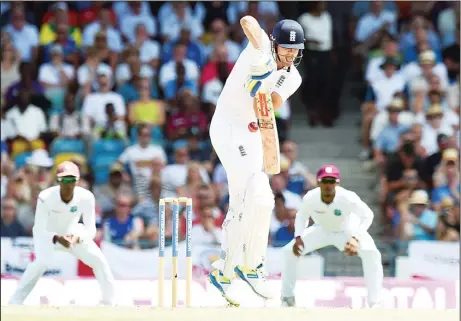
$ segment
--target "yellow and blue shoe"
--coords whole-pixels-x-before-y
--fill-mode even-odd
[[[241,280],[245,281],[257,295],[264,299],[270,299],[274,297],[270,290],[266,282],[263,269],[263,265],[261,263],[256,269],[252,270],[245,269],[243,266],[235,266],[234,270]]]
[[[235,301],[227,295],[228,290],[231,285],[232,281],[232,280],[224,276],[222,272],[217,269],[208,274],[208,279],[211,284],[217,288],[225,299],[229,304],[231,306],[235,307],[239,307],[240,305],[239,303]]]

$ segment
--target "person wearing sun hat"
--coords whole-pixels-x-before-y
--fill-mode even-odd
[[[370,235],[367,231],[373,220],[374,215],[372,211],[360,198],[357,194],[338,185],[340,181],[340,171],[334,164],[326,164],[321,167],[317,173],[318,187],[308,192],[303,199],[303,203],[296,214],[294,239],[283,248],[284,254],[284,266],[282,276],[282,306],[295,306],[295,298],[296,270],[299,257],[321,248],[332,245],[349,256],[357,255],[361,258],[364,271],[365,282],[368,292],[368,306],[377,307],[381,302],[381,292],[383,280],[383,269],[381,261],[381,255]],[[308,221],[311,217],[315,225],[306,228]]]
[[[452,127],[448,126],[446,123],[442,123],[444,112],[441,106],[437,104],[430,107],[425,113],[426,118],[426,122],[424,126],[421,141],[422,146],[425,148],[427,155],[432,155],[438,151],[437,140],[437,135],[442,133],[448,136],[452,136],[454,132]]]
[[[99,247],[94,241],[96,233],[95,197],[91,191],[75,185],[81,175],[78,167],[74,162],[66,161],[59,164],[56,171],[57,186],[49,187],[38,195],[37,204],[33,229],[34,249],[36,259],[28,265],[19,282],[15,292],[10,299],[10,304],[22,305],[46,269],[55,251],[65,251],[82,261],[92,269],[101,287],[103,305],[115,305],[115,293],[114,278],[108,263]],[[78,223],[81,217],[84,224]]]

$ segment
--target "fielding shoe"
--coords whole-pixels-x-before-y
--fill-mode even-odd
[[[281,300],[282,304],[280,305],[283,307],[295,307],[296,305],[295,297],[282,297]]]
[[[246,282],[257,295],[265,299],[271,299],[273,296],[267,285],[263,270],[263,265],[261,264],[254,270],[247,270],[242,266],[237,266],[233,269],[239,277],[241,279]]]
[[[238,307],[240,304],[229,297],[227,293],[229,288],[231,285],[231,279],[224,277],[223,273],[219,270],[217,269],[208,274],[208,279],[212,285],[216,287],[229,304],[231,306]]]

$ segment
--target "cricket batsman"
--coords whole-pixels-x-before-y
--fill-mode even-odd
[[[381,261],[381,255],[373,240],[367,231],[371,225],[374,215],[370,208],[361,200],[357,194],[339,186],[340,174],[338,168],[333,165],[324,165],[317,174],[318,187],[310,191],[304,196],[302,205],[297,214],[295,224],[295,239],[284,247],[285,260],[282,275],[282,305],[290,307],[295,306],[295,298],[294,294],[298,259],[300,255],[304,255],[318,249],[332,245],[347,255],[353,256],[357,255],[361,258],[366,286],[368,291],[368,307],[378,307],[381,302],[381,292],[383,280],[383,269]],[[316,223],[306,229],[310,217]]]
[[[254,292],[265,299],[272,296],[265,286],[263,263],[267,248],[270,220],[274,202],[274,196],[270,187],[268,175],[263,171],[263,148],[254,105],[254,97],[262,89],[271,96],[274,109],[279,108],[300,86],[302,79],[296,67],[301,61],[304,44],[304,33],[300,24],[292,20],[283,20],[277,23],[270,37],[262,29],[256,19],[251,16],[241,18],[240,23],[249,43],[240,55],[222,90],[210,127],[210,135],[213,146],[227,173],[230,199],[229,209],[223,225],[222,257],[213,265],[216,269],[208,275],[210,281],[230,304],[236,306],[240,305],[228,296],[228,291],[235,274],[248,283]],[[243,251],[244,266],[238,265]]]
[[[93,193],[81,187],[75,186],[80,176],[78,166],[72,162],[66,161],[59,165],[56,170],[58,185],[44,190],[38,195],[33,231],[34,247],[36,259],[28,265],[18,284],[17,288],[11,299],[9,304],[23,304],[29,294],[45,271],[55,251],[65,251],[72,254],[92,269],[101,287],[102,293],[102,305],[115,305],[114,278],[106,260],[100,249],[93,240],[96,234],[95,199]],[[83,225],[78,222],[82,216]]]

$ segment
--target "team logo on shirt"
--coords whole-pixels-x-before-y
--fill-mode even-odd
[[[78,207],[77,209],[77,206],[72,206],[70,210],[72,213],[77,211]]]
[[[335,209],[334,211],[334,215],[337,216],[341,216],[342,212],[338,209]]]

